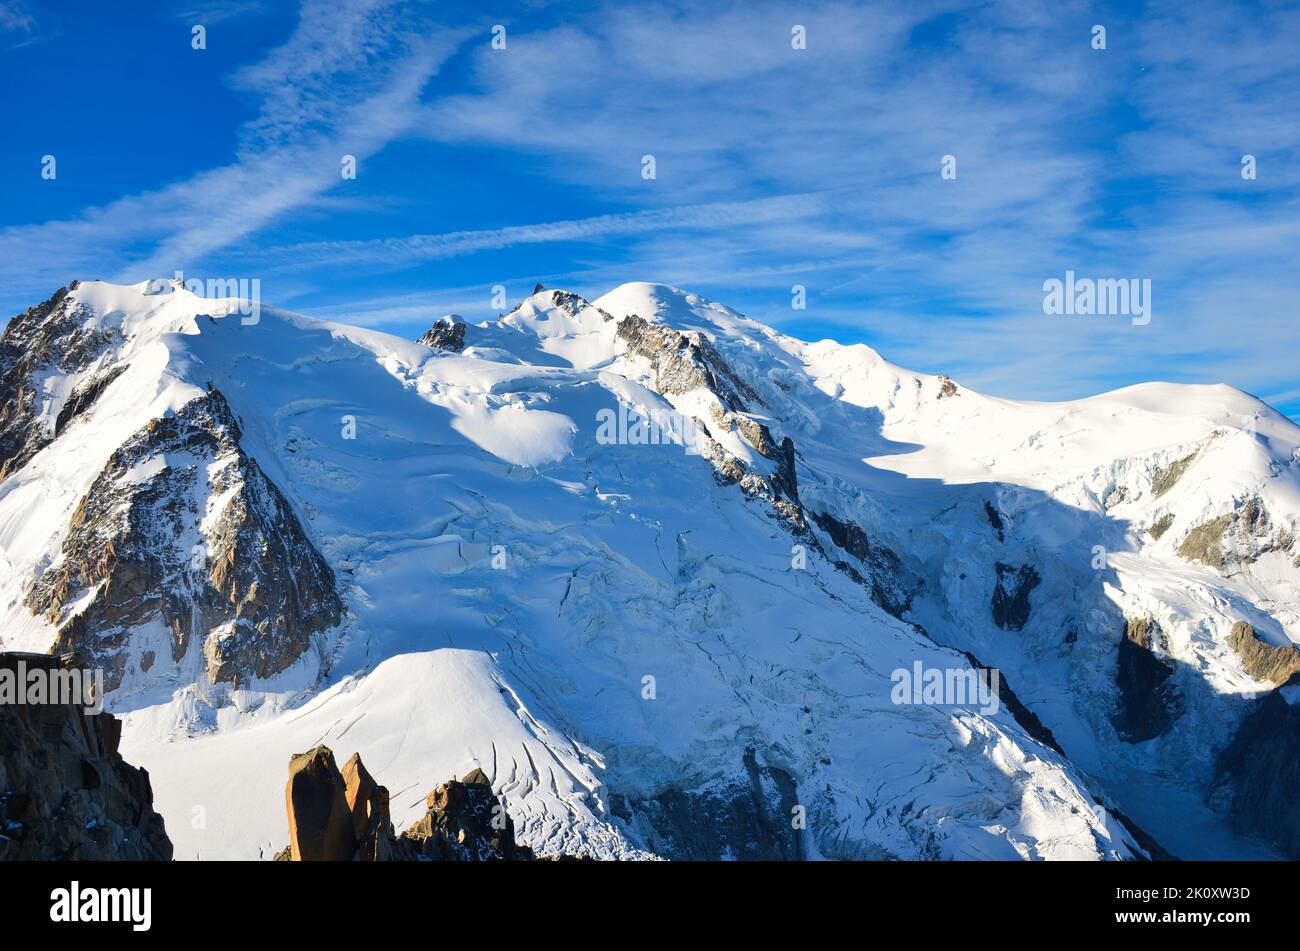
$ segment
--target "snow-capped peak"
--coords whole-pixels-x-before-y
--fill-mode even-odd
[[[615,856],[1134,857],[1146,851],[1129,825],[1138,822],[1175,854],[1250,854],[1223,807],[1286,849],[1291,819],[1260,814],[1246,778],[1218,765],[1291,662],[1299,632],[1299,427],[1231,387],[1142,386],[1068,403],[1017,402],[983,395],[952,379],[897,368],[867,346],[801,342],[689,292],[659,284],[627,283],[594,300],[541,287],[506,315],[476,326],[441,317],[418,342],[262,307],[200,295],[166,280],[129,286],[83,283],[15,319],[5,333],[0,430],[0,608],[6,649],[76,644],[113,667],[130,759],[148,768],[183,855],[247,856],[286,839],[278,809],[286,755],[322,742],[374,762],[394,789],[419,787],[481,767],[513,816],[521,841],[543,851]],[[898,702],[891,680],[916,666],[945,672],[995,666],[1007,691],[1000,706]],[[210,803],[206,831],[187,821],[198,787]],[[405,825],[419,805],[393,798],[393,821]],[[738,819],[688,830],[684,824],[710,814]],[[796,836],[788,818],[799,807],[809,824]]]

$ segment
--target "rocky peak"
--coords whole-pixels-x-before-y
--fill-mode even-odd
[[[700,389],[708,390],[717,397],[726,412],[747,411],[746,399],[752,404],[761,404],[762,400],[752,388],[739,378],[701,331],[679,331],[632,314],[619,321],[616,336],[626,344],[627,352],[649,361],[654,377],[654,389],[665,396],[677,395]]]
[[[307,650],[312,635],[336,625],[343,614],[332,571],[310,541],[288,501],[240,445],[241,429],[223,395],[214,388],[167,416],[152,420],[115,451],[73,514],[60,556],[31,585],[24,603],[57,627],[56,650],[83,650],[105,669],[108,689],[116,689],[131,670],[148,671],[156,659],[152,651],[131,650],[131,631],[156,619],[170,631],[172,661],[179,663],[197,639],[211,681],[237,684],[283,671]]]
[[[416,341],[421,344],[436,349],[457,352],[463,350],[465,344],[466,326],[463,318],[454,314],[448,314],[438,319],[427,332]]]
[[[331,749],[323,746],[291,757],[286,795],[291,845],[276,856],[276,860],[383,861],[463,861],[532,860],[532,850],[516,844],[513,824],[503,804],[497,799],[485,774],[477,767],[461,780],[454,779],[435,788],[426,799],[427,814],[399,837],[393,835],[387,788],[378,785],[362,763],[359,754],[354,754],[340,775]]]

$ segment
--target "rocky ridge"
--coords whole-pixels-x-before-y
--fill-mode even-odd
[[[149,772],[126,763],[118,751],[122,723],[109,713],[88,713],[82,704],[73,702],[15,703],[0,703],[0,860],[100,860],[169,861],[174,853],[161,816],[154,809]],[[18,670],[48,673],[86,667],[83,658],[22,653],[0,653],[0,670],[16,677]]]
[[[213,388],[175,413],[151,421],[117,450],[74,512],[59,558],[32,583],[25,604],[57,627],[55,651],[82,650],[106,670],[109,691],[119,687],[129,664],[146,673],[158,659],[151,651],[131,649],[132,631],[156,621],[168,632],[171,661],[179,663],[196,643],[211,682],[237,685],[250,678],[271,676],[292,664],[307,650],[312,635],[338,624],[343,612],[332,571],[308,538],[289,503],[240,445],[241,428],[222,393]]]
[[[389,791],[374,780],[356,753],[339,773],[331,749],[321,746],[291,757],[286,797],[291,844],[277,855],[275,861],[532,861],[533,851],[516,843],[513,822],[480,768],[436,787],[426,798],[426,814],[399,836],[395,834],[389,812]]]

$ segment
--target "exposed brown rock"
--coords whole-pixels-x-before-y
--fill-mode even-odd
[[[378,785],[355,754],[339,775],[332,752],[323,746],[292,758],[286,795],[290,826],[290,846],[275,856],[275,861],[298,861],[311,858],[339,860],[384,861],[454,861],[533,860],[532,850],[515,843],[513,823],[503,804],[494,795],[488,777],[477,767],[462,779],[440,784],[426,797],[427,814],[398,838],[392,830],[387,789]]]
[[[1159,540],[1168,530],[1172,526],[1175,516],[1171,513],[1166,513],[1160,517],[1148,528],[1148,532],[1154,540]]]
[[[531,850],[515,843],[513,823],[504,806],[493,794],[489,780],[481,769],[475,768],[460,781],[454,779],[435,788],[426,799],[427,814],[401,836],[400,844],[414,851],[417,859],[456,861],[528,860],[533,858]]]
[[[1241,501],[1235,509],[1190,529],[1178,548],[1178,554],[1186,559],[1199,562],[1229,574],[1256,561],[1260,556],[1273,551],[1286,551],[1294,549],[1296,538],[1288,528],[1275,529],[1261,499],[1257,497],[1250,497]]]
[[[30,587],[24,603],[58,627],[56,650],[83,650],[107,671],[107,689],[117,689],[129,663],[143,664],[143,657],[131,658],[128,642],[132,629],[158,618],[172,633],[171,658],[179,662],[197,638],[212,682],[240,683],[284,671],[308,649],[312,635],[336,625],[343,614],[332,571],[309,540],[288,501],[240,446],[241,427],[222,394],[214,388],[170,415],[150,421],[115,452],[73,514],[60,556]],[[203,498],[223,500],[218,516],[205,524]],[[142,479],[127,476],[159,457],[167,462]],[[199,537],[203,544],[191,552],[180,540]]]
[[[1152,478],[1152,490],[1154,497],[1158,498],[1168,492],[1174,486],[1196,458],[1198,453],[1194,452],[1173,462],[1169,466],[1157,469]]]
[[[636,315],[629,315],[618,324],[617,336],[626,343],[628,351],[648,360],[655,371],[655,390],[664,395],[677,395],[701,388],[708,389],[719,398],[728,411],[745,411],[744,399],[761,404],[762,400],[752,388],[738,377],[705,335],[697,331],[680,331],[648,321]]]
[[[115,377],[115,373],[101,372],[95,382],[79,383],[68,403],[59,408],[50,404],[57,398],[40,385],[40,377],[48,373],[76,374],[94,370],[97,362],[117,333],[85,328],[89,313],[68,296],[68,289],[61,288],[49,299],[8,321],[0,338],[0,479],[16,471],[52,440],[73,416],[89,407]],[[51,431],[46,422],[58,409],[55,432]]]
[[[359,754],[354,753],[345,765],[342,773],[347,804],[352,817],[354,834],[358,845],[358,856],[363,862],[390,859],[394,834],[389,808],[389,792],[385,787],[378,785],[362,763]]]
[[[1230,632],[1228,643],[1237,654],[1246,670],[1255,679],[1281,685],[1285,683],[1300,670],[1300,650],[1293,646],[1273,646],[1260,639],[1252,626],[1245,622],[1237,622]]]
[[[127,764],[118,753],[122,723],[108,713],[88,714],[81,702],[49,703],[32,704],[0,703],[0,860],[170,860],[174,851],[161,816],[154,812],[152,791],[147,771]],[[65,672],[85,667],[77,657],[14,653],[0,653],[0,668],[16,678],[19,671]]]
[[[332,751],[322,745],[309,751],[293,756],[290,761],[286,798],[290,838],[290,853],[294,861],[349,861],[357,854],[357,845],[352,815],[349,809],[343,780],[337,768]]]

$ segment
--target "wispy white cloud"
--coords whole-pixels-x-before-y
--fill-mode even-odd
[[[0,4],[0,31],[14,33],[30,33],[36,29],[36,20],[27,5],[19,0],[3,0]]]
[[[138,280],[183,268],[252,234],[288,212],[313,201],[340,183],[340,157],[348,153],[362,160],[410,130],[424,86],[456,48],[463,35],[454,30],[408,32],[394,15],[403,5],[393,0],[357,0],[347,3],[306,0],[297,25],[286,42],[234,76],[231,82],[260,106],[257,115],[244,127],[235,161],[158,190],[126,197],[67,220],[0,229],[0,278],[10,290],[40,290],[73,275],[110,275],[119,280]]]
[[[270,266],[296,269],[362,263],[391,268],[405,268],[422,261],[447,259],[487,251],[533,244],[600,241],[672,231],[700,231],[823,216],[833,208],[843,208],[864,203],[868,196],[858,192],[800,194],[736,202],[709,203],[480,230],[464,230],[439,234],[419,234],[399,238],[310,242],[258,251],[258,257]]]

